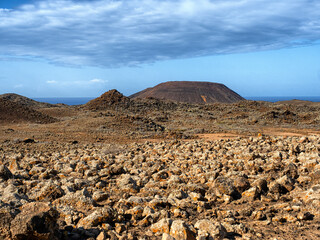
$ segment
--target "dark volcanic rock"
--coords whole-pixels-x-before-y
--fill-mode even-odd
[[[152,98],[165,99],[179,102],[198,103],[214,103],[218,102],[227,103],[231,103],[243,100],[245,99],[224,85],[219,83],[205,82],[174,81],[172,82],[168,82],[162,83],[152,88],[149,88],[137,93],[130,96],[132,99],[139,98]]]

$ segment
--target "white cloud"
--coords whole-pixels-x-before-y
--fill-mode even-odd
[[[50,80],[46,82],[49,84],[54,84],[58,83],[58,82],[54,80]]]
[[[108,81],[107,80],[99,79],[93,79],[89,81],[92,83],[107,83]]]
[[[22,84],[17,84],[13,86],[15,87],[13,88],[17,88],[15,89],[19,88],[23,88],[25,86]]]
[[[108,82],[109,81],[105,80],[96,78],[95,79],[89,80],[83,80],[65,81],[58,81],[60,82],[53,80],[49,80],[45,82],[48,84],[53,84],[59,86],[88,86],[98,84],[104,84]]]
[[[173,59],[212,55],[265,50],[312,44],[320,40],[320,1],[316,0],[170,0],[96,0],[92,1],[52,0],[40,0],[34,5],[27,5],[16,10],[0,9],[0,55],[9,55],[19,57],[33,56],[43,58],[55,63],[61,64],[103,66],[110,67],[128,65],[136,65],[166,59]]]

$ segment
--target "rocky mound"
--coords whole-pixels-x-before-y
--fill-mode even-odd
[[[236,102],[245,99],[241,97],[241,96],[222,84],[209,82],[177,81],[169,82],[162,83],[152,88],[148,88],[132,95],[129,97],[134,99],[139,98],[151,98],[166,99],[179,102],[196,103],[217,103],[215,102],[230,103]]]
[[[23,106],[25,106],[35,108],[48,108],[53,106],[55,105],[47,103],[41,102],[39,102],[34,100],[17,94],[11,93],[6,93],[8,94],[4,94],[0,95],[1,100],[2,99],[9,100],[13,102],[15,102]]]
[[[109,91],[103,94],[99,97],[90,101],[86,104],[85,105],[86,108],[93,110],[97,110],[108,109],[111,107],[117,106],[126,105],[130,102],[130,99],[119,92],[117,90],[113,89],[114,90],[109,90]]]
[[[49,116],[33,109],[26,106],[20,103],[14,102],[4,98],[0,98],[0,122],[23,122],[46,123],[51,123],[57,121],[56,119]]]

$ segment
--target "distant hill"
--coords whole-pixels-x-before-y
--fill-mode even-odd
[[[107,109],[111,107],[119,106],[123,106],[128,104],[130,103],[130,99],[119,92],[117,90],[113,89],[101,95],[101,96],[90,101],[84,105],[87,108],[93,110],[100,110]]]
[[[23,122],[42,123],[50,123],[58,121],[56,119],[49,116],[20,103],[9,100],[5,98],[0,98],[0,122],[9,122],[9,123],[13,122],[17,123],[18,122]]]
[[[0,99],[10,100],[11,101],[20,104],[20,105],[29,107],[34,108],[44,108],[53,107],[54,105],[52,104],[41,102],[36,101],[27,97],[12,93],[6,93],[8,94],[4,94],[0,95]]]
[[[130,98],[136,99],[139,98],[153,98],[170,100],[179,102],[196,103],[214,103],[218,102],[225,103],[231,103],[243,100],[246,100],[238,94],[222,84],[209,82],[185,81],[174,81],[162,83],[154,87],[143,90],[130,96]]]

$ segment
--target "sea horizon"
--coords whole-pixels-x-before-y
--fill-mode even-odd
[[[246,100],[261,101],[274,102],[283,101],[298,100],[316,102],[320,102],[320,96],[248,96],[244,97]],[[57,104],[76,105],[80,105],[85,104],[91,100],[95,99],[97,97],[52,97],[44,98],[46,97],[43,97],[39,98],[31,98],[37,101],[42,102],[53,104]]]

